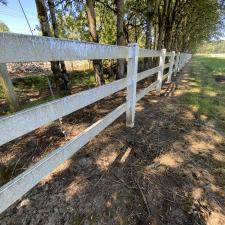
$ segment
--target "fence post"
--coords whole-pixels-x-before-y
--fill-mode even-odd
[[[173,72],[174,61],[175,55],[175,50],[174,52],[173,50],[172,55],[170,59],[170,64],[168,77],[167,82],[170,83],[171,81],[171,79]]]
[[[158,78],[157,76],[158,84],[156,90],[156,94],[159,95],[160,95],[162,85],[162,81],[164,72],[164,67],[166,55],[166,49],[162,49],[161,52],[160,60],[159,61],[160,71],[158,73]]]
[[[176,57],[175,68],[175,73],[174,71],[175,77],[178,71],[179,57],[180,59],[180,52],[178,52]]]
[[[126,126],[131,127],[135,126],[134,125],[135,114],[136,96],[137,75],[138,67],[138,61],[139,47],[137,43],[131,43],[133,44],[129,44],[132,53],[130,54],[132,55],[131,58],[128,58],[127,73],[127,97],[126,95],[127,101],[126,120]]]
[[[182,68],[183,56],[183,55],[181,52],[179,56],[178,67],[178,71],[179,73]]]
[[[15,111],[19,108],[19,107],[15,92],[14,91],[13,85],[8,72],[7,69],[6,64],[0,64],[0,82],[2,85],[4,92],[5,96],[9,103],[10,110],[14,112]]]

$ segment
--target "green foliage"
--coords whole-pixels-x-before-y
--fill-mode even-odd
[[[67,6],[66,11],[65,8],[58,10],[57,17],[60,34],[60,37],[71,39],[80,40],[85,40],[90,41],[90,34],[88,28],[88,22],[86,14],[86,8],[85,4],[81,2],[77,2],[75,6],[71,4]],[[109,10],[101,4],[95,4],[96,18],[97,31],[100,39],[100,43],[116,44],[116,20],[115,13]]]
[[[217,28],[217,24],[219,23],[220,19],[220,14],[218,2],[217,0],[199,0],[197,1],[193,1],[189,4],[185,10],[186,12],[187,10],[187,20],[185,24],[185,30],[184,28],[183,33],[188,39],[188,50],[194,52],[196,52],[197,47],[203,42],[201,41],[207,40],[214,34]]]
[[[3,88],[0,84],[0,100],[3,99],[5,99],[5,96],[3,90]]]
[[[216,41],[204,42],[203,44],[198,47],[197,52],[197,53],[212,54],[221,53],[225,53],[225,41],[223,40],[218,40],[220,41]]]
[[[0,32],[9,32],[10,31],[8,27],[4,22],[0,21]]]
[[[147,20],[151,20],[151,30],[152,42],[156,48],[159,36],[159,32],[163,19],[166,21],[164,32],[164,39],[162,43],[169,48],[179,51],[187,51],[196,52],[197,48],[203,41],[207,40],[213,35],[219,35],[218,29],[221,29],[223,24],[222,16],[224,9],[224,4],[222,1],[214,0],[182,0],[169,0],[165,1],[161,0],[145,0],[141,1],[133,0],[125,0],[124,26],[124,30],[127,43],[134,42],[138,42],[141,47],[145,47],[146,35],[146,28]],[[82,0],[77,1],[60,1],[57,4],[57,16],[59,27],[60,37],[81,40],[90,40],[90,36],[86,12],[86,2]],[[116,26],[116,6],[115,1],[109,0],[95,0],[96,25],[100,43],[116,44],[117,31]],[[151,5],[151,11],[149,16],[147,6],[149,2]],[[168,6],[163,2],[169,2]]]
[[[94,71],[84,71],[86,72],[80,71],[75,71],[77,72],[72,72],[70,75],[70,81],[72,86],[83,86],[92,87],[96,85],[95,78],[95,76]],[[104,78],[106,83],[111,82],[114,80],[114,77],[112,77],[108,78],[104,73]]]
[[[107,8],[100,4],[96,4],[96,20],[97,28],[99,35],[100,43],[116,44],[116,18],[115,14],[112,10],[108,10]]]
[[[63,12],[59,12],[57,16],[59,29],[60,33],[60,37],[67,38],[67,39],[84,40],[88,40],[89,38],[89,34],[87,20],[84,9],[83,11],[81,11],[77,17],[75,17],[71,14],[64,14]]]
[[[71,82],[71,85],[75,85],[75,86],[79,85],[84,86],[95,86],[95,77],[94,72],[91,72],[87,71],[85,72],[73,72],[70,77],[71,79],[70,78]]]
[[[22,78],[18,79],[14,79],[13,81],[13,85],[19,90],[28,89],[40,90],[46,87],[48,83],[47,82],[47,78],[44,76],[29,76]]]

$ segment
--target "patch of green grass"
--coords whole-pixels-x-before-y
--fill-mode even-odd
[[[201,62],[203,66],[207,68],[209,71],[214,73],[214,75],[217,75],[222,73],[225,74],[225,60],[224,58],[220,58],[207,56],[195,56],[197,57],[193,57],[195,58]]]
[[[225,59],[221,58],[215,58],[208,56],[193,56],[191,64],[191,75],[189,79],[189,84],[191,89],[186,91],[181,97],[182,101],[190,107],[194,111],[208,120],[213,120],[218,128],[225,132],[225,85],[221,83],[215,82],[215,75],[224,74],[225,76]]]
[[[95,85],[95,79],[94,72],[88,71],[86,71],[82,72],[84,71],[78,72],[77,71],[70,74],[70,82],[72,86],[75,85],[79,85],[90,86]]]
[[[13,82],[14,87],[18,90],[29,89],[40,90],[47,86],[47,77],[45,76],[30,76],[26,77],[17,79],[14,79]]]
[[[85,71],[77,72],[77,71],[70,74],[70,81],[72,86],[75,85],[89,86],[93,86],[96,85],[95,80],[95,76],[94,71]],[[107,83],[111,82],[115,80],[115,76],[107,77],[109,76],[104,75],[105,82]]]

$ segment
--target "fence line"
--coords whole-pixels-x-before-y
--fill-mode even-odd
[[[168,83],[171,81],[172,74],[176,74],[190,59],[192,55],[185,53],[168,52],[164,49],[157,51],[139,48],[138,44],[132,44],[128,46],[117,46],[67,40],[6,33],[0,33],[0,63],[17,62],[68,60],[101,59],[124,58],[128,59],[127,77],[102,86],[98,87],[56,100],[4,117],[0,119],[0,145],[4,144],[33,130],[84,107],[125,88],[127,89],[126,102],[115,109],[103,118],[89,127],[77,136],[62,146],[46,156],[46,157],[0,188],[0,213],[6,209],[38,183],[42,179],[53,171],[59,165],[69,158],[88,142],[120,116],[126,112],[126,125],[130,127],[134,127],[135,117],[135,103],[145,96],[149,91],[155,91],[159,95],[161,91],[163,81],[167,78]],[[145,57],[160,57],[159,66],[138,73],[138,59]],[[157,80],[152,83],[147,87],[138,91],[136,90],[137,82],[153,75],[158,73]],[[170,62],[165,64],[166,56],[170,58]],[[164,74],[166,68],[168,72]]]

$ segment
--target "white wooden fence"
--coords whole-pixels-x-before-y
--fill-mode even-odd
[[[21,174],[0,188],[0,213],[6,209],[38,183],[42,179],[49,174],[62,163],[69,158],[88,142],[120,116],[126,112],[126,125],[130,127],[134,127],[135,115],[135,104],[150,91],[155,91],[160,94],[162,84],[165,79],[170,83],[172,74],[176,74],[190,59],[192,55],[185,53],[168,52],[164,49],[160,51],[149,50],[140,48],[137,44],[132,44],[126,47],[100,44],[43,37],[13,34],[9,33],[0,33],[0,63],[42,61],[47,61],[99,59],[109,59],[126,58],[128,61],[128,66],[127,77],[107,84],[53,101],[28,109],[13,114],[0,119],[0,146],[10,141],[36,129],[43,125],[58,119],[114,93],[125,88],[127,89],[127,98],[125,102],[103,118],[92,125],[68,142],[51,153]],[[150,69],[143,72],[138,73],[138,58],[143,57],[160,57],[159,66]],[[136,89],[137,82],[151,76],[158,73],[157,80],[145,88],[137,92]],[[170,57],[169,63],[165,64],[165,57]],[[169,72],[164,75],[164,70],[169,68]]]

